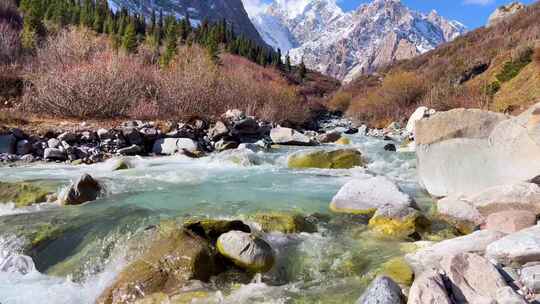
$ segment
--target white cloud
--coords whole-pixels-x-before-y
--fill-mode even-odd
[[[246,10],[250,16],[253,16],[264,11],[267,8],[268,4],[263,0],[242,0],[243,3]]]
[[[494,0],[464,0],[463,3],[463,4],[470,5],[479,5],[483,6],[492,4],[496,1]]]

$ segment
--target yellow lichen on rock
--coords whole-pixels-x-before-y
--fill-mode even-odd
[[[402,257],[397,257],[391,259],[382,265],[381,273],[391,278],[399,284],[403,284],[409,286],[412,284],[414,274],[412,269]]]
[[[341,138],[334,142],[335,144],[342,145],[349,145],[351,142],[349,138],[345,137],[342,136]]]
[[[363,165],[362,155],[359,151],[352,149],[339,149],[341,150],[327,151],[322,151],[322,150],[307,152],[302,152],[291,155],[288,160],[288,167],[298,169],[312,168],[329,169],[347,169]]]

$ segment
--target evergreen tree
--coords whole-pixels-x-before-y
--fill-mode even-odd
[[[304,61],[303,57],[301,61],[301,62],[298,68],[298,73],[299,77],[303,80],[306,77],[307,71]]]
[[[289,53],[287,53],[286,60],[286,66],[287,72],[291,72],[292,68],[291,61]]]
[[[176,22],[174,20],[165,23],[169,26],[167,26],[165,36],[165,51],[161,58],[160,57],[160,62],[162,66],[168,66],[176,54],[177,48],[178,34]]]
[[[122,38],[122,47],[126,52],[131,53],[135,52],[137,47],[137,39],[136,35],[135,22],[131,21],[126,28],[125,32]]]

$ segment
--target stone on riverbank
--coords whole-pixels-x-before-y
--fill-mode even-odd
[[[64,194],[60,199],[61,204],[66,205],[78,205],[87,202],[96,200],[100,193],[102,188],[98,181],[97,181],[88,174],[84,174],[75,181],[75,182],[71,184]]]
[[[443,276],[434,271],[430,270],[425,272],[413,281],[408,297],[408,304],[453,304],[447,293]]]
[[[337,131],[331,131],[331,132],[319,134],[316,138],[319,143],[332,143],[337,141],[342,137],[341,132]]]
[[[298,152],[289,156],[288,161],[288,167],[298,169],[310,168],[331,169],[347,169],[363,165],[362,155],[359,151],[352,149],[342,149],[344,150],[323,151]]]
[[[491,214],[487,217],[486,222],[485,229],[490,230],[503,232],[508,234],[512,233],[534,226],[536,223],[536,215],[532,212],[525,210],[509,210],[507,211],[503,211]]]
[[[380,276],[375,279],[368,287],[361,297],[357,300],[356,304],[404,304],[405,300],[400,287],[393,280],[389,278],[384,276]]]
[[[273,266],[275,262],[275,255],[272,248],[267,242],[260,238],[249,233],[238,231],[230,231],[230,232],[223,234],[218,238],[216,246],[220,254],[221,254],[233,262],[237,266],[252,273],[263,273],[269,271]]]
[[[506,236],[495,242],[493,242],[487,246],[486,252],[486,256],[504,265],[512,265],[516,264],[521,265],[529,262],[540,261],[540,225],[534,226]]]
[[[486,259],[476,254],[470,253],[460,253],[458,254],[446,256],[441,262],[441,268],[444,272],[446,276],[453,284],[450,284],[452,293],[457,303],[497,303],[497,290],[507,287],[506,282],[497,269]]]
[[[411,198],[406,194],[400,191],[396,184],[387,178],[382,176],[372,177],[374,178],[352,180],[345,184],[333,198],[329,208],[334,212],[340,213],[363,214],[370,215],[376,212],[380,208],[386,205],[390,205],[396,207],[409,207],[413,204]]]
[[[163,155],[173,155],[177,153],[181,153],[185,152],[192,153],[196,153],[198,150],[198,144],[191,139],[187,138],[162,138],[155,141],[152,151],[156,154]]]
[[[493,231],[481,230],[468,235],[443,241],[421,249],[414,253],[407,254],[405,258],[417,275],[427,270],[440,267],[440,263],[445,256],[462,253],[483,253],[489,245],[504,237],[504,233]]]
[[[271,129],[270,136],[274,144],[286,145],[290,145],[309,146],[315,145],[315,143],[312,139],[305,135],[293,129],[281,127]]]
[[[16,137],[10,134],[6,135],[0,135],[0,154],[5,153],[10,154],[14,154],[16,151],[16,145],[17,141]]]
[[[14,203],[16,207],[24,207],[29,206],[33,204],[46,202],[48,196],[52,193],[50,190],[35,184],[24,182],[8,183],[10,182],[0,182],[0,203],[6,203],[10,202]]]

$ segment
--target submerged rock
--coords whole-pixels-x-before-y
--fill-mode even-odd
[[[129,161],[129,160],[122,158],[118,159],[115,159],[111,160],[112,164],[111,170],[113,171],[126,170],[132,168],[133,166]]]
[[[433,268],[438,268],[444,257],[455,254],[464,253],[484,253],[489,245],[504,237],[506,235],[500,232],[483,230],[484,231],[477,231],[468,235],[448,240],[443,241],[421,249],[414,253],[407,254],[405,258],[414,270],[416,274],[420,274],[424,271]]]
[[[274,144],[288,145],[292,145],[309,146],[316,144],[307,136],[295,130],[288,128],[280,127],[271,129],[270,136]]]
[[[375,279],[368,287],[361,297],[357,300],[356,304],[404,304],[405,300],[400,287],[393,280],[389,278],[384,276],[380,276]]]
[[[363,214],[371,215],[380,208],[386,205],[397,207],[411,207],[412,201],[408,195],[400,191],[396,184],[387,178],[382,176],[359,180],[353,180],[344,185],[333,198],[329,208],[334,212],[340,213]]]
[[[362,155],[359,151],[352,149],[344,149],[342,150],[326,151],[318,150],[320,151],[300,152],[290,155],[288,159],[288,167],[297,169],[310,168],[333,169],[348,169],[357,166],[363,165]]]
[[[252,217],[254,221],[261,225],[261,229],[265,232],[271,232],[294,233],[306,232],[311,233],[317,232],[317,229],[316,225],[303,215],[283,212],[272,212],[268,213],[259,213]]]
[[[260,238],[249,233],[238,231],[230,231],[230,232],[223,234],[218,238],[216,246],[220,254],[232,261],[235,265],[252,273],[263,273],[269,271],[273,266],[275,262],[275,255],[273,249],[267,242]]]
[[[75,181],[75,182],[71,184],[65,193],[60,199],[61,204],[66,205],[78,205],[90,201],[95,201],[101,192],[102,188],[98,181],[97,181],[88,174],[84,174]]]
[[[429,221],[416,209],[406,206],[398,206],[386,205],[379,208],[378,209],[370,220],[368,225],[371,230],[382,236],[399,239],[405,238],[417,233],[425,231],[429,226]]]
[[[24,182],[8,183],[10,182],[0,182],[0,203],[6,203],[10,202],[14,203],[16,207],[25,207],[33,204],[46,202],[48,196],[53,193],[48,189],[32,183]]]
[[[146,252],[120,272],[111,286],[106,289],[96,303],[110,304],[131,303],[147,294],[160,293],[171,294],[186,284],[190,280],[208,281],[212,275],[216,273],[215,255],[209,243],[204,239],[187,231],[177,230],[158,237]]]
[[[345,137],[342,137],[336,141],[335,140],[335,144],[342,145],[347,145],[351,144],[351,140],[349,138]]]

